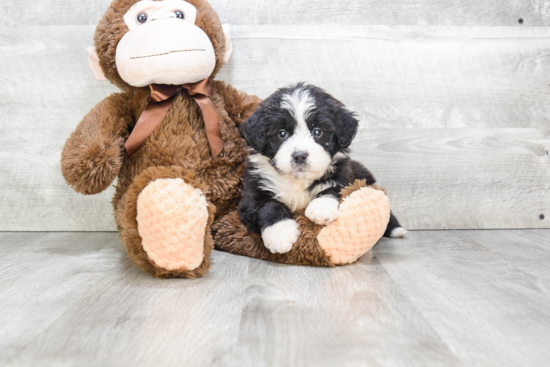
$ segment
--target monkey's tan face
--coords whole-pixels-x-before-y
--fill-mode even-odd
[[[167,84],[178,85],[197,82],[207,78],[212,74],[216,64],[216,58],[213,46],[207,35],[202,29],[195,25],[197,11],[194,6],[182,0],[166,0],[162,1],[142,0],[134,5],[124,16],[124,21],[130,30],[121,39],[116,50],[116,66],[121,78],[130,85],[136,87],[142,87],[152,84]]]

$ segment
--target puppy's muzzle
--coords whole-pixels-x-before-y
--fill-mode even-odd
[[[297,151],[292,154],[293,163],[298,164],[296,165],[301,165],[305,164],[309,155],[307,152],[303,151]]]

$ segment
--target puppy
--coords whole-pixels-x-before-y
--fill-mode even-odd
[[[250,153],[244,175],[242,197],[238,208],[241,221],[254,233],[261,233],[264,244],[272,253],[285,253],[291,250],[299,235],[298,223],[292,218],[292,212],[303,209],[310,220],[320,225],[325,225],[337,219],[341,189],[359,179],[365,179],[369,185],[376,183],[373,175],[361,164],[348,158],[348,149],[358,130],[358,120],[337,100],[318,87],[301,83],[291,87],[280,89],[261,103],[253,115],[241,125],[241,132],[250,147]],[[390,237],[402,237],[407,233],[392,213],[385,236]]]

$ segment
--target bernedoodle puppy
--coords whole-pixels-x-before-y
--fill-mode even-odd
[[[256,111],[241,127],[241,132],[251,149],[243,179],[243,191],[238,210],[241,220],[252,233],[261,233],[265,247],[273,253],[285,253],[291,250],[299,235],[298,223],[292,218],[292,212],[305,208],[305,215],[316,224],[325,225],[337,219],[341,189],[352,183],[357,179],[366,181],[369,186],[375,183],[373,175],[360,163],[348,158],[348,148],[357,132],[358,122],[354,114],[346,109],[343,104],[318,87],[300,83],[292,87],[280,89],[261,103]],[[393,213],[385,233],[385,237],[403,237],[407,231],[401,227]]]

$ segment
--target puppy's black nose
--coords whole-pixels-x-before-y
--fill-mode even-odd
[[[308,153],[304,151],[297,151],[292,154],[292,158],[296,164],[304,164],[308,157]]]

